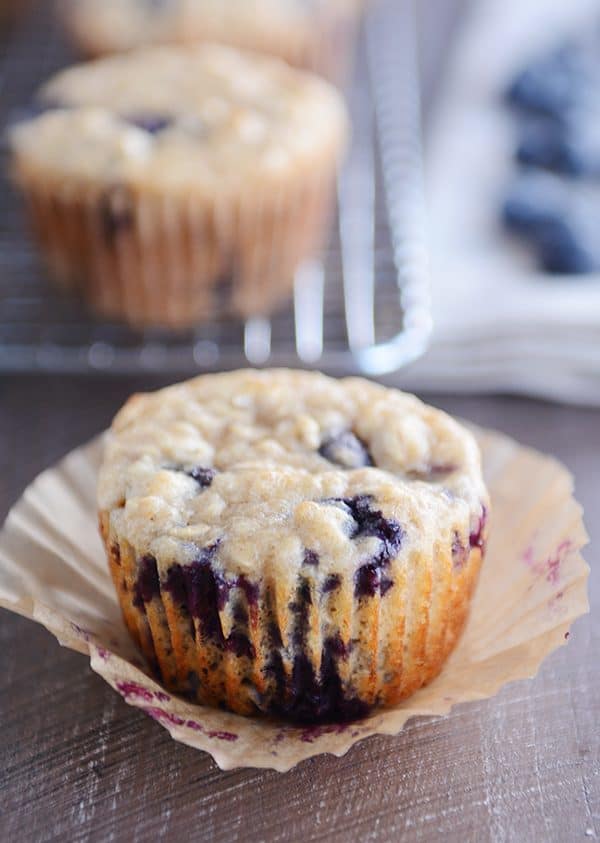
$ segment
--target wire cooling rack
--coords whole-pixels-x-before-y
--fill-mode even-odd
[[[374,3],[361,34],[354,78],[348,95],[354,134],[347,162],[339,179],[337,219],[324,258],[298,268],[293,306],[271,318],[254,318],[244,322],[216,321],[181,335],[158,330],[135,331],[122,324],[96,321],[77,300],[56,291],[47,281],[26,228],[20,203],[6,180],[5,167],[0,188],[0,371],[96,372],[127,373],[147,371],[185,375],[200,371],[244,365],[316,366],[338,374],[356,372],[377,375],[395,371],[424,353],[431,332],[421,157],[419,87],[414,0],[380,0]],[[14,111],[28,103],[41,80],[72,60],[46,0],[41,0],[30,16],[0,49],[0,81],[3,91],[0,118],[5,124]]]

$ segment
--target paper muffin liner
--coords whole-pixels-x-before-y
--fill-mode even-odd
[[[327,231],[334,198],[337,150],[329,152],[314,162],[311,172],[299,171],[275,186],[264,184],[255,189],[249,184],[246,196],[222,194],[209,198],[196,193],[172,194],[119,185],[109,185],[101,189],[63,180],[57,182],[19,167],[16,181],[24,195],[34,234],[52,278],[63,288],[80,293],[93,312],[102,318],[121,319],[136,327],[154,326],[183,329],[215,317],[267,315],[292,296],[295,271],[302,263],[320,253]]]
[[[217,705],[243,715],[269,714],[304,723],[352,721],[366,716],[377,704],[394,705],[433,679],[440,671],[462,632],[482,561],[488,510],[484,507],[477,532],[462,544],[458,533],[439,537],[432,549],[411,557],[412,578],[393,555],[384,562],[370,561],[353,573],[321,574],[309,553],[297,577],[277,578],[265,570],[260,578],[227,576],[213,566],[216,545],[205,549],[192,566],[173,565],[161,575],[154,556],[137,554],[132,545],[110,532],[110,512],[100,512],[99,520],[107,558],[127,628],[155,674],[168,689],[200,704]]]
[[[571,623],[588,610],[587,587],[588,568],[579,552],[587,540],[581,508],[572,496],[572,477],[559,463],[492,431],[475,431],[482,450],[484,471],[492,503],[489,546],[465,631],[439,677],[400,704],[353,723],[303,727],[269,719],[249,718],[186,702],[165,690],[145,672],[144,665],[124,626],[96,523],[96,480],[103,444],[98,440],[69,454],[61,463],[38,477],[11,511],[0,537],[0,605],[43,624],[63,645],[89,655],[92,667],[129,703],[156,719],[176,740],[210,753],[222,770],[240,767],[272,768],[284,772],[306,758],[325,752],[340,756],[361,739],[374,734],[397,734],[411,716],[444,715],[454,704],[491,697],[506,683],[535,675],[546,656],[565,643]]]

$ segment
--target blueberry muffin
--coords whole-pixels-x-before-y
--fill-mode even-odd
[[[53,276],[63,285],[81,290],[96,313],[141,325],[187,327],[216,314],[254,315],[267,313],[289,297],[296,267],[319,251],[327,231],[337,165],[345,143],[347,120],[341,97],[327,82],[272,59],[220,46],[205,45],[194,47],[154,47],[66,69],[43,87],[31,117],[11,129],[12,172],[26,199],[34,227]]]
[[[479,450],[473,436],[451,418],[406,394],[359,379],[334,380],[318,373],[246,370],[200,377],[153,394],[133,396],[116,417],[109,435],[99,481],[99,520],[110,567],[127,626],[166,687],[205,705],[221,706],[244,715],[263,713],[305,722],[355,719],[377,706],[391,706],[437,676],[463,629],[485,547],[489,503],[481,472]]]
[[[75,43],[88,55],[96,56],[155,43],[188,43],[208,40],[272,54],[292,64],[334,79],[340,79],[351,53],[362,0],[225,0],[125,0],[66,0],[62,6],[64,21]]]

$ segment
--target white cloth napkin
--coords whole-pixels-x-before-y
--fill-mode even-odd
[[[421,391],[431,390],[468,392],[500,390],[530,394],[568,402],[600,405],[600,277],[556,278],[539,274],[530,255],[504,234],[498,221],[499,207],[511,178],[515,131],[513,119],[502,101],[502,94],[515,73],[537,54],[590,25],[600,25],[599,0],[572,0],[550,3],[546,0],[479,0],[473,3],[447,70],[433,120],[426,160],[429,186],[433,316],[435,326],[432,346],[426,355],[403,374],[403,384]]]

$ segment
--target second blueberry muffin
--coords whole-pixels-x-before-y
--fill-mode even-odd
[[[240,714],[267,713],[307,722],[353,719],[380,705],[394,705],[438,674],[463,628],[484,552],[488,496],[482,479],[478,447],[472,435],[452,419],[409,395],[358,379],[337,381],[316,373],[248,370],[196,379],[150,395],[134,396],[116,417],[107,444],[99,485],[100,524],[112,573],[128,628],[167,687],[204,704],[224,706]]]
[[[296,66],[316,72],[331,79],[341,80],[350,57],[363,0],[157,0],[62,0],[63,19],[76,44],[85,52],[94,56],[160,43],[184,43],[213,41],[277,56]]]
[[[337,165],[345,143],[347,120],[341,97],[329,84],[278,61],[224,47],[206,45],[199,47],[156,47],[81,65],[62,72],[43,87],[31,117],[11,129],[12,174],[24,194],[37,236],[53,276],[63,285],[78,288],[99,315],[125,319],[133,324],[187,327],[216,314],[229,313],[245,316],[268,313],[289,296],[297,264],[318,252],[327,233]]]

